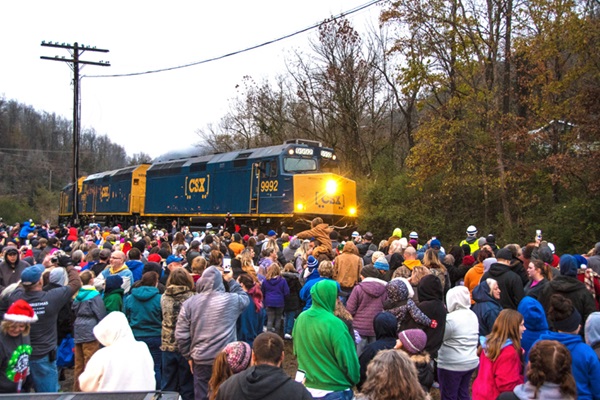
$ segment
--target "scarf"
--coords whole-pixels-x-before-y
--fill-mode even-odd
[[[114,270],[112,265],[110,266],[109,271],[111,275],[117,274],[118,273],[126,269],[128,269],[127,265],[123,264],[118,270]]]

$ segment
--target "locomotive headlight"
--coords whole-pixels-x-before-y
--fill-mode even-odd
[[[299,211],[303,211],[304,209],[304,205],[301,203],[297,203],[296,205],[296,209]]]
[[[351,207],[350,209],[349,207],[349,214],[352,216],[356,215],[357,210],[356,209],[355,207]]]
[[[153,228],[153,224],[152,223],[148,223],[147,226],[150,230],[151,229]]]
[[[288,152],[289,155],[294,155],[295,152],[294,149],[289,149]]]
[[[336,194],[338,189],[338,184],[335,180],[331,179],[333,180],[328,180],[326,183],[326,188],[325,186],[326,192],[327,194],[332,195]]]

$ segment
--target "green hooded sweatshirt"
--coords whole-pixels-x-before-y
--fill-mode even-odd
[[[323,280],[311,287],[312,305],[307,311],[302,312],[296,321],[293,329],[294,345],[294,353],[297,357],[299,369],[306,372],[306,379],[305,386],[309,388],[333,391],[339,391],[351,388],[359,381],[360,369],[354,341],[349,332],[345,323],[333,314],[335,307],[338,290],[337,283],[332,280]]]

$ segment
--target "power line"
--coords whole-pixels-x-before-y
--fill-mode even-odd
[[[122,74],[104,75],[83,75],[83,77],[94,78],[105,78],[124,77],[144,75],[170,71],[190,67],[207,63],[223,59],[247,52],[281,41],[314,29],[322,25],[322,22],[318,22],[308,27],[295,32],[266,42],[243,49],[215,57],[187,64],[148,71]],[[330,21],[334,21],[357,12],[365,9],[383,1],[384,0],[373,0],[369,2],[339,14],[330,18]]]

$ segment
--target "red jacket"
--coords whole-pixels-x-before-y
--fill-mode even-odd
[[[495,399],[503,392],[512,392],[517,385],[524,383],[523,368],[521,357],[517,352],[512,344],[507,344],[501,351],[497,359],[493,362],[485,355],[485,351],[481,351],[479,370],[477,377],[474,382],[472,388],[472,400],[480,400]]]

